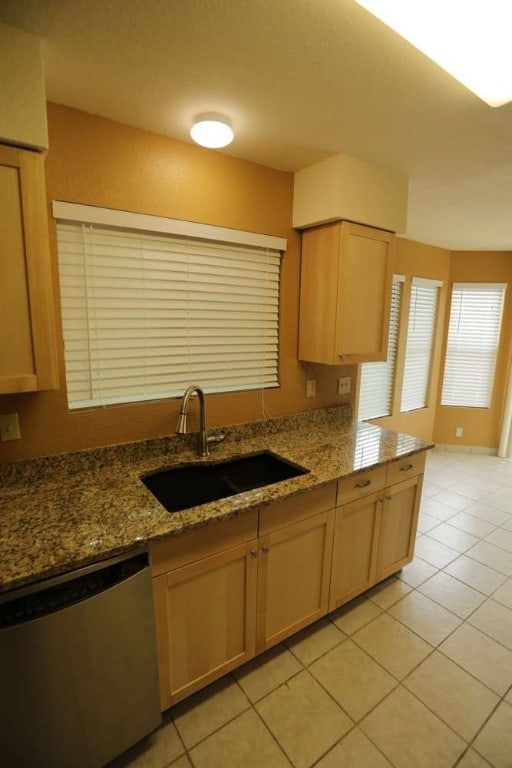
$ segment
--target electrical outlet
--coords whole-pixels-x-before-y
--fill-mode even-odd
[[[0,414],[0,437],[1,441],[15,440],[21,438],[17,413],[12,413],[10,414]]]
[[[351,385],[351,377],[339,377],[338,380],[338,395],[341,395],[350,393]]]
[[[316,379],[312,379],[310,380],[306,380],[306,398],[310,398],[315,396],[316,394]]]
[[[457,426],[455,432],[455,436],[459,438],[463,436],[463,434],[464,430],[462,426]]]

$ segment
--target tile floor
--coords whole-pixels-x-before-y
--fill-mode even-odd
[[[306,630],[169,710],[160,729],[110,765],[114,768],[311,768],[512,768],[512,462],[494,457],[433,450],[428,456],[415,560],[399,574]]]

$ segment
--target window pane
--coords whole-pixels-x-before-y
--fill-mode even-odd
[[[413,278],[408,324],[401,406],[401,412],[403,412],[426,407],[429,388],[439,291],[438,281],[417,280]]]
[[[280,253],[274,250],[101,226],[58,222],[59,265],[69,408],[155,399],[181,394],[190,383],[198,383],[208,391],[230,391],[278,386],[278,324]]]
[[[453,287],[441,405],[445,405],[489,408],[491,399],[497,351],[498,347],[505,291],[505,286],[501,284],[465,284],[455,283]]]
[[[403,284],[402,280],[395,279],[392,290],[387,356],[386,362],[366,363],[361,365],[359,405],[358,419],[362,420],[391,415],[398,341]]]

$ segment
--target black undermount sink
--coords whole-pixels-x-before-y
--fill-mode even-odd
[[[211,464],[205,463],[184,465],[155,472],[140,478],[143,483],[169,512],[174,512],[231,496],[253,489],[308,473],[309,471],[291,463],[270,452],[266,451],[235,459]]]

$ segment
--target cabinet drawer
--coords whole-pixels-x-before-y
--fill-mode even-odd
[[[260,509],[259,518],[259,532],[260,536],[317,514],[334,508],[336,497],[336,482],[317,489],[297,494],[287,499],[273,503]]]
[[[409,478],[424,473],[426,454],[423,450],[423,452],[402,458],[388,464],[387,469],[386,484],[391,485]]]
[[[348,502],[362,497],[384,488],[386,479],[386,466],[378,467],[352,475],[339,481],[338,486],[336,505],[339,506]]]
[[[201,559],[236,546],[256,538],[258,514],[257,510],[253,510],[238,517],[192,530],[186,533],[155,542],[151,546],[151,565],[152,575],[156,576]]]

